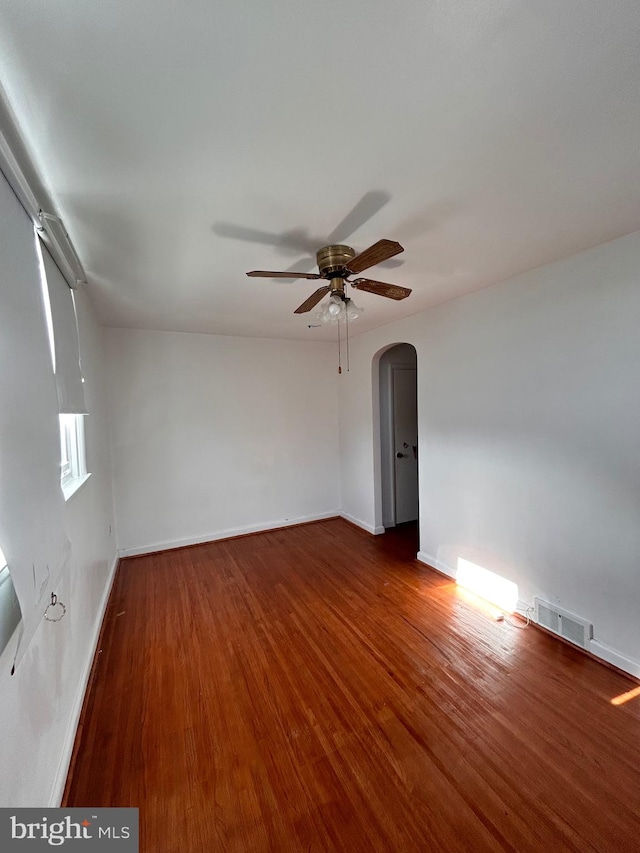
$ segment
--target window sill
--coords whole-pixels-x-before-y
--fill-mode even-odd
[[[80,489],[87,481],[91,475],[90,473],[77,477],[73,477],[66,480],[61,486],[64,496],[65,502],[69,501]]]

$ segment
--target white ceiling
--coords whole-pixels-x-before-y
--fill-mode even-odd
[[[31,0],[27,3],[0,2],[0,76],[26,144],[83,261],[103,321],[109,325],[270,337],[331,339],[334,328],[307,329],[314,315],[294,316],[293,311],[315,288],[315,282],[247,279],[246,269],[287,269],[309,254],[304,245],[320,246],[358,201],[372,215],[346,242],[360,250],[381,237],[399,240],[407,249],[398,261],[367,271],[370,276],[413,288],[413,295],[399,304],[367,293],[356,296],[366,312],[351,332],[374,327],[640,228],[640,3],[636,0],[597,2],[486,0],[340,0],[251,2],[235,0],[101,0]],[[264,243],[234,239],[241,228],[263,232]]]

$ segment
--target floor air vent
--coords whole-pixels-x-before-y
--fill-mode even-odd
[[[535,598],[535,617],[538,624],[565,639],[585,649],[589,648],[589,640],[593,637],[592,624],[541,599]]]

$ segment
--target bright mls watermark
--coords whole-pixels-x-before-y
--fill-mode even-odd
[[[99,808],[95,809],[65,808],[0,808],[0,851],[9,853],[50,850],[54,848],[89,853],[93,850],[118,853],[138,853],[138,808]]]

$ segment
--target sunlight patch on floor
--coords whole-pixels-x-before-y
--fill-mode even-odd
[[[635,688],[611,699],[610,701],[612,705],[618,706],[624,704],[630,700],[640,696],[640,686]]]

